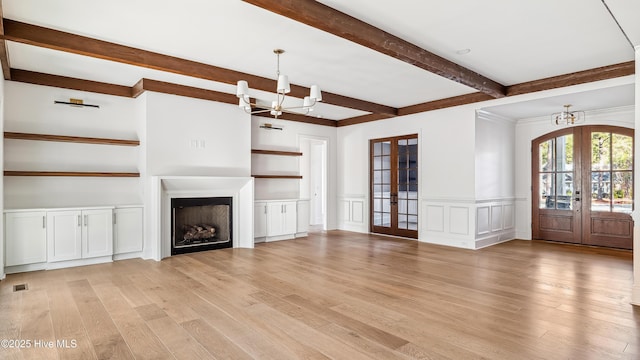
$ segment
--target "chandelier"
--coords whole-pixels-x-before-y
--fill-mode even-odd
[[[252,103],[248,93],[249,89],[247,81],[241,80],[237,82],[237,96],[239,99],[239,107],[249,114],[255,114],[268,112],[276,118],[286,112],[296,114],[306,115],[313,111],[313,107],[317,102],[322,101],[322,95],[320,89],[317,85],[312,85],[310,89],[310,95],[304,97],[302,106],[290,106],[286,107],[283,105],[285,100],[286,94],[290,92],[290,86],[287,75],[280,74],[279,63],[279,58],[285,51],[281,49],[275,49],[272,51],[276,54],[277,60],[277,82],[275,98],[270,105],[262,104],[258,102]]]
[[[569,109],[572,105],[568,104],[564,106],[565,110],[561,112],[552,114],[552,122],[556,125],[573,125],[577,123],[581,123],[585,121],[585,113],[582,111],[569,111]]]

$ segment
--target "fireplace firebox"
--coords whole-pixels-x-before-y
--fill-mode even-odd
[[[171,198],[171,230],[172,236],[171,255],[226,248],[231,248],[233,244],[232,223],[232,197],[203,197],[199,198]]]

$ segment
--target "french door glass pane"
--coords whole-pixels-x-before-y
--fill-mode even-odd
[[[378,142],[376,143],[374,143],[374,156],[378,156],[382,155],[382,143]]]
[[[539,203],[539,208],[544,209],[555,209],[555,176],[553,176],[553,173],[544,173],[540,174],[539,187],[540,194]]]
[[[566,135],[556,138],[556,156],[557,162],[555,171],[573,171],[573,134]]]
[[[613,172],[613,201],[612,212],[631,213],[633,209],[633,180],[631,171],[624,172]]]
[[[556,184],[557,186],[555,206],[556,209],[564,209],[566,210],[573,209],[572,194],[573,196],[573,173],[568,173],[557,173],[557,180]]]
[[[633,162],[633,139],[632,137],[619,134],[612,134],[612,158],[613,170],[632,170]]]
[[[379,156],[374,156],[374,170],[381,170],[382,168],[382,158]]]
[[[595,171],[603,171],[610,170],[610,163],[611,133],[599,132],[592,132],[591,137],[591,146],[592,156],[591,154],[592,164],[591,169]]]
[[[611,204],[610,192],[611,188],[610,184],[610,172],[604,171],[591,172],[591,179],[592,183],[591,188],[591,211],[609,212],[611,209],[610,203]]]
[[[555,141],[555,139],[551,139],[539,144],[539,172],[548,172],[554,170],[553,165],[554,161],[553,160],[553,152]]]

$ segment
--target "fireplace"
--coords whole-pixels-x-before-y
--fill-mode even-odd
[[[233,247],[232,204],[232,197],[200,197],[196,198],[171,198],[171,255],[216,249],[229,248]]]

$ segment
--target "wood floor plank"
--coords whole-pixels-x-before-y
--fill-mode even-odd
[[[211,358],[212,354],[207,351],[203,346],[182,327],[166,315],[163,317],[154,317],[147,319],[148,326],[171,352],[176,359],[182,359],[186,360],[197,359],[204,359]]]
[[[95,292],[110,315],[119,332],[136,359],[175,359],[171,353],[150,329],[146,322],[130,304],[115,284],[102,284],[94,287]]]
[[[56,347],[51,345],[55,338],[46,291],[40,289],[23,293],[23,305],[21,311],[23,315],[21,323],[20,334],[20,338],[27,341],[23,354],[25,359],[40,359],[55,358],[58,356]]]
[[[108,312],[102,304],[100,300],[87,280],[76,280],[68,283],[75,302],[95,351],[96,355],[98,359],[110,359],[114,358],[125,359],[134,359],[134,357]]]
[[[206,349],[215,359],[236,359],[241,360],[254,358],[246,352],[223,334],[211,326],[205,321],[201,319],[197,319],[183,323],[182,326],[190,335],[198,341],[200,345]]]
[[[0,284],[0,338],[77,340],[76,349],[0,349],[0,359],[66,358],[273,359],[367,359],[371,358],[458,359],[599,359],[640,359],[640,309],[629,304],[633,279],[632,252],[536,241],[511,241],[476,251],[426,244],[411,240],[342,231],[328,231],[286,241],[257,244],[255,249],[226,249],[174,256],[159,262],[135,259],[83,267],[8,275]],[[12,285],[28,283],[28,290],[13,293]]]
[[[74,302],[73,297],[67,286],[62,285],[51,288],[47,291],[49,300],[49,304],[56,341],[61,341],[57,348],[61,358],[82,360],[87,359],[96,359],[97,357],[92,344],[83,323],[82,318]]]

